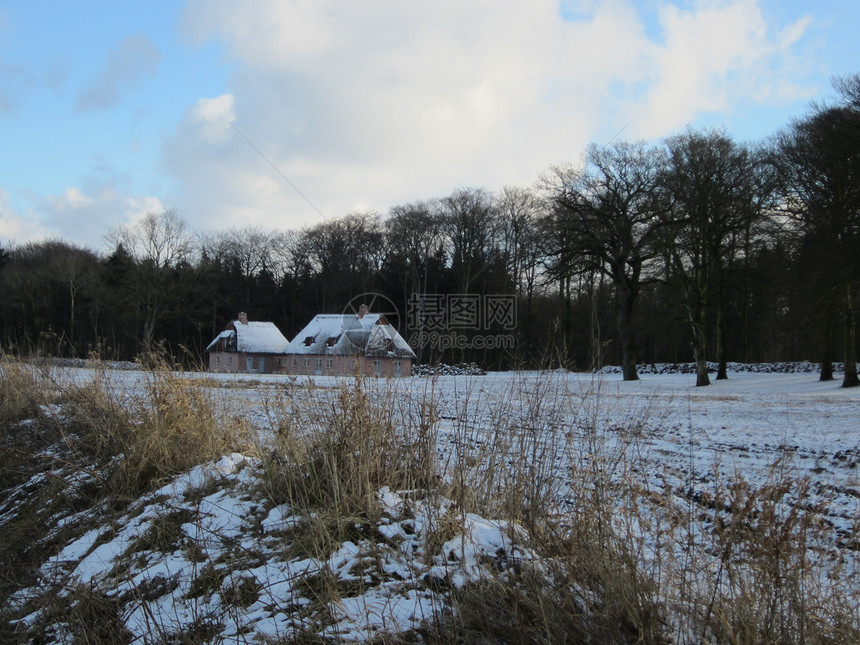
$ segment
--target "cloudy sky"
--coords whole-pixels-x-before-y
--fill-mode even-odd
[[[374,210],[384,215],[393,204],[448,195],[456,187],[473,186],[495,191],[507,185],[529,186],[553,163],[578,160],[586,144],[620,138],[657,140],[688,127],[723,127],[740,140],[764,139],[806,111],[811,102],[831,99],[831,77],[860,71],[860,1],[851,0],[431,0],[419,3],[408,0],[152,0],[148,3],[0,0],[0,245],[53,236],[104,251],[104,234],[149,212],[172,208],[200,233],[247,225],[265,228],[295,228],[355,211]]]

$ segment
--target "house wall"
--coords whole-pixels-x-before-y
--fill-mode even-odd
[[[253,354],[219,351],[212,351],[209,355],[209,371],[217,373],[271,373],[305,375],[363,376],[370,377],[378,376],[386,378],[411,375],[412,359],[384,357],[376,358],[368,357],[313,355]],[[400,362],[400,372],[398,375],[396,362]],[[251,370],[248,369],[248,359],[251,359]],[[262,358],[263,364],[261,369],[260,362]]]
[[[291,354],[282,357],[282,364],[277,366],[277,371],[281,373],[301,375],[365,376],[369,377],[378,376],[382,377],[411,376],[412,358],[398,358],[384,357],[378,358],[355,356],[302,354]],[[400,362],[400,373],[396,374],[397,369],[396,362]],[[379,361],[378,367],[375,361]]]
[[[209,352],[209,371],[216,373],[238,373],[241,362],[237,353],[233,352],[215,351]]]
[[[211,351],[209,357],[209,371],[219,373],[277,373],[279,366],[278,362],[282,355],[248,353],[217,351]]]

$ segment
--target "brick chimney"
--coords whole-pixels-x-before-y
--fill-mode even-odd
[[[368,312],[368,306],[365,304],[361,304],[358,311],[357,317],[358,319],[362,319]]]
[[[245,312],[239,312],[238,317],[239,322],[244,325],[248,325],[248,314]]]

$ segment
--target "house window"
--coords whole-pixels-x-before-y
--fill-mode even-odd
[[[354,358],[352,361],[352,365],[351,367],[352,371],[355,371],[357,366],[357,362]]]
[[[260,356],[259,361],[259,372],[265,372],[265,358]]]
[[[322,370],[322,358],[317,358],[316,361],[316,372],[317,374],[321,374]]]
[[[216,355],[216,367],[220,366],[220,356]]]
[[[374,360],[374,375],[378,377],[381,376],[382,372],[382,361],[380,360]]]
[[[402,374],[402,361],[395,361],[394,364],[394,376],[399,378]]]
[[[228,365],[231,366],[232,366],[232,356],[229,356],[228,359]]]
[[[304,358],[303,361],[303,367],[309,367],[309,358]]]
[[[297,366],[297,360],[298,359],[294,358],[292,360],[292,366],[295,367]]]
[[[327,358],[326,360],[326,364],[327,368],[331,369],[333,366],[333,359],[331,358]]]

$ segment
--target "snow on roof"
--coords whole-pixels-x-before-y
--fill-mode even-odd
[[[247,353],[283,354],[289,342],[272,322],[258,321],[250,321],[246,323],[237,320],[232,323],[231,328],[220,333],[207,348],[207,351],[213,349],[220,338],[235,338],[235,351]]]
[[[220,339],[231,338],[236,334],[233,330],[228,329],[223,331],[215,337],[211,343],[207,346],[205,351],[210,351],[214,349]]]
[[[366,354],[369,356],[386,356],[392,354],[399,356],[407,356],[416,357],[408,342],[390,324],[379,322],[374,327],[370,335],[366,348]]]
[[[414,353],[405,340],[380,314],[367,313],[360,317],[355,314],[318,314],[296,336],[287,346],[286,354],[311,354],[344,355],[359,354],[371,356],[382,356],[415,357]]]

